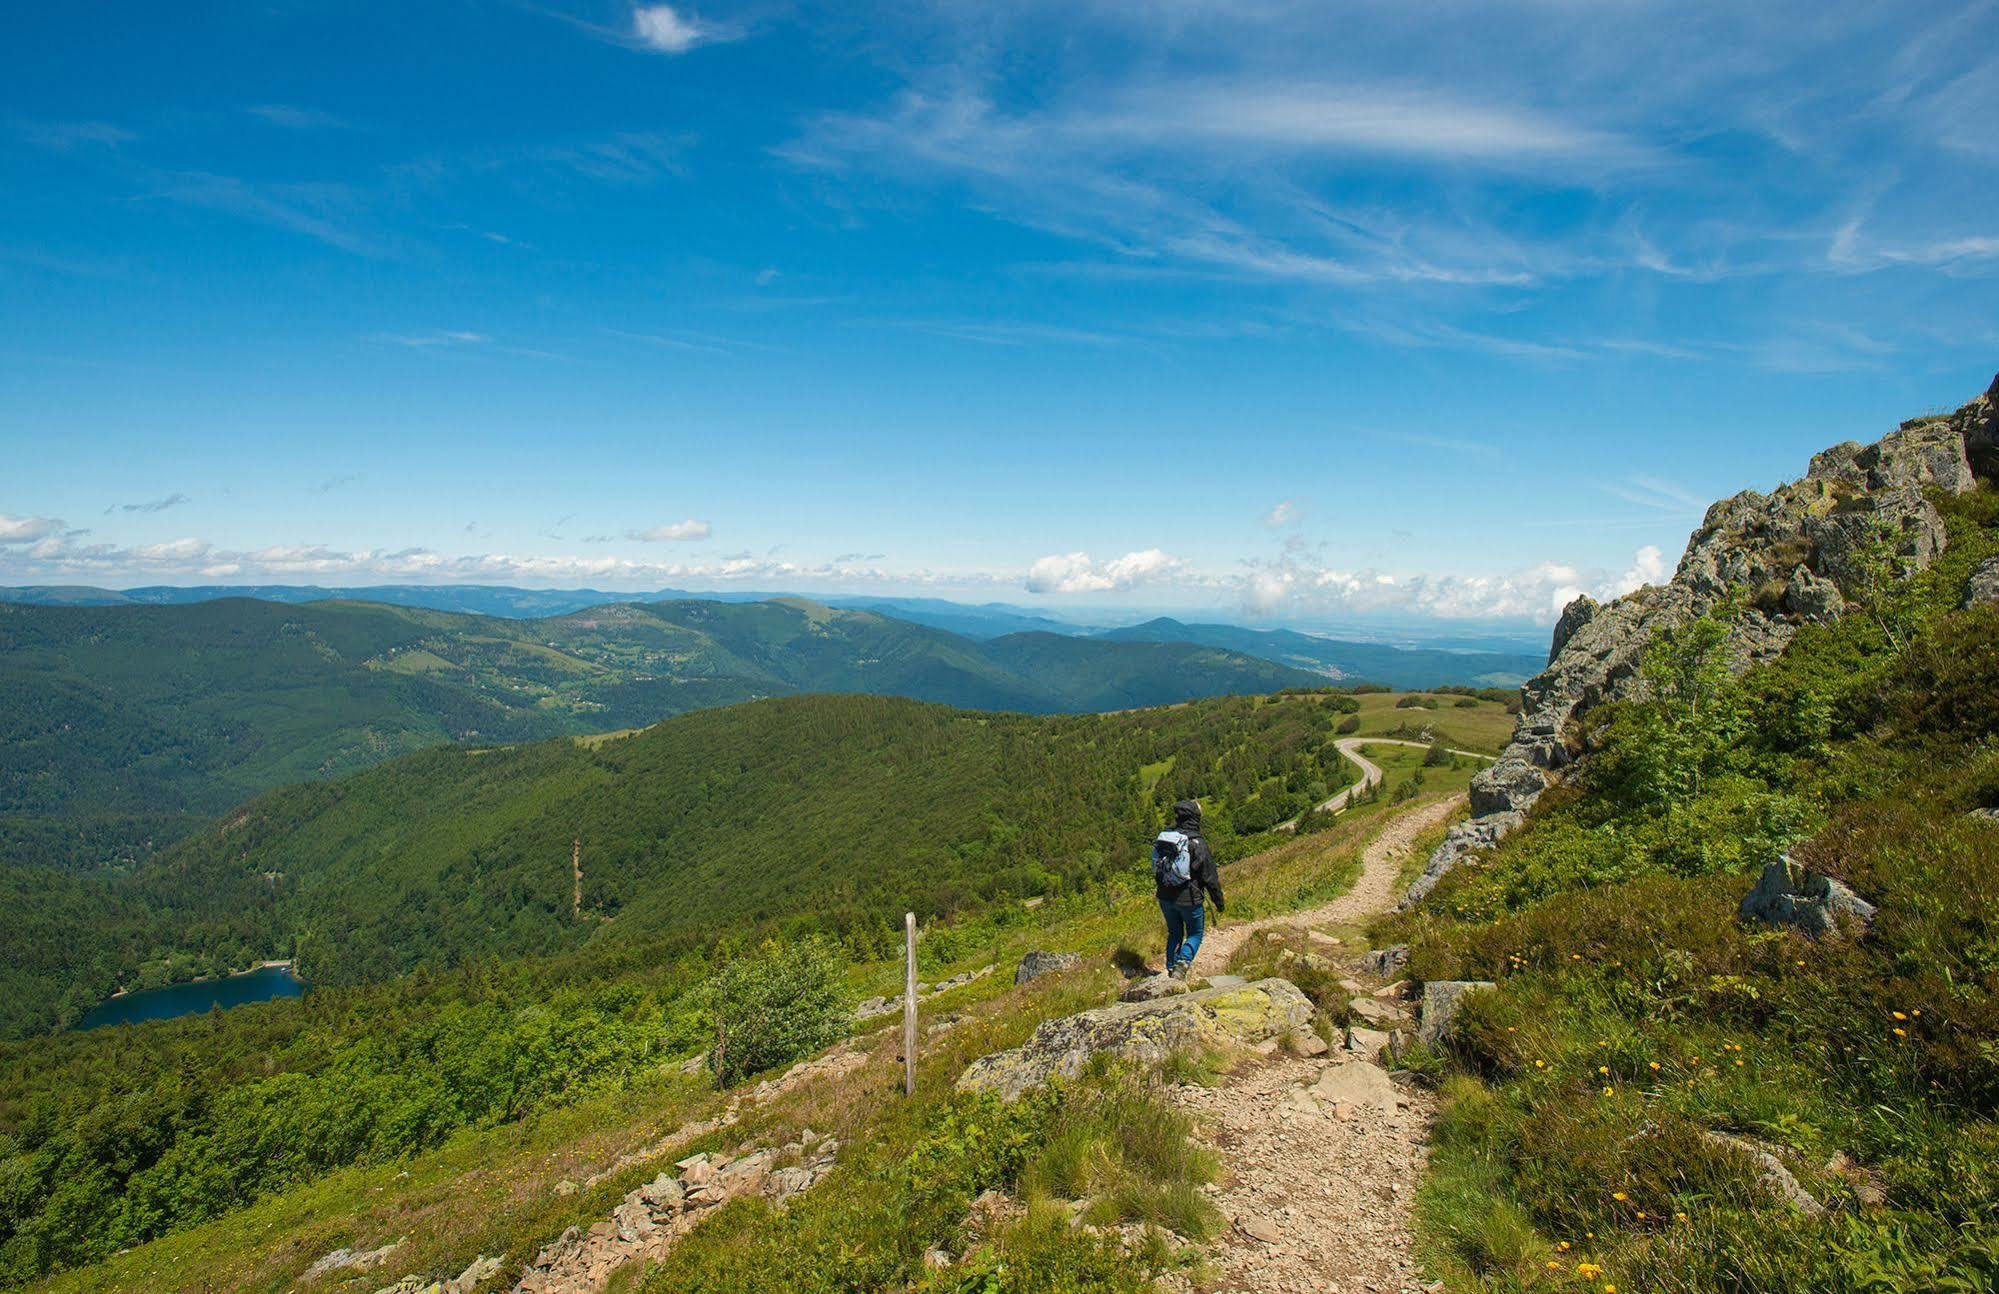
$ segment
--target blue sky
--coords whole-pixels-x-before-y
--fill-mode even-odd
[[[457,2],[372,6],[280,0],[257,4],[40,6],[9,13],[0,89],[0,583],[359,583],[452,580],[639,590],[665,586],[902,592],[1063,607],[1118,603],[1322,622],[1364,616],[1549,619],[1563,598],[1663,577],[1708,500],[1796,475],[1816,449],[1976,395],[1999,364],[1999,5],[1629,0],[1319,4],[1262,2],[651,5]]]

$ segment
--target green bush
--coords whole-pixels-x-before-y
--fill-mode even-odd
[[[1360,725],[1359,716],[1349,715],[1339,721],[1335,728],[1335,732],[1340,735],[1348,735],[1358,732]]]
[[[715,1040],[708,1059],[719,1086],[733,1086],[745,1078],[788,1063],[820,1049],[838,1037],[844,1026],[839,994],[838,965],[816,940],[782,944],[772,941],[754,955],[732,959],[707,987],[715,1024]]]

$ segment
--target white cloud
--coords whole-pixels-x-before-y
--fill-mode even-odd
[[[707,540],[713,535],[710,522],[690,518],[678,522],[656,526],[648,529],[626,531],[626,538],[643,542],[690,542]]]
[[[1585,570],[1573,564],[1550,560],[1507,574],[1471,575],[1384,572],[1371,569],[1351,570],[1322,566],[1296,556],[1251,569],[1241,582],[1244,608],[1258,615],[1396,612],[1445,619],[1522,619],[1544,623],[1553,620],[1564,606],[1583,593],[1606,601],[1666,575],[1666,564],[1658,547],[1649,545],[1636,551],[1630,567],[1620,575],[1604,570]]]
[[[135,503],[118,504],[106,509],[107,513],[118,511],[129,513],[155,513],[186,504],[191,501],[187,495],[177,492],[161,498]]]
[[[60,519],[37,516],[17,516],[0,514],[0,544],[28,544],[59,534],[66,528]]]
[[[1264,515],[1263,522],[1268,528],[1277,529],[1296,524],[1302,519],[1303,506],[1298,499],[1286,499],[1279,502]]]
[[[660,53],[673,54],[685,53],[698,45],[717,38],[718,32],[689,17],[684,16],[670,5],[658,4],[635,7],[632,13],[631,36],[643,47]]]
[[[1084,552],[1045,556],[1032,564],[1025,579],[1026,590],[1036,593],[1072,594],[1122,591],[1180,570],[1184,563],[1156,548],[1132,553],[1101,564]]]
[[[1667,578],[1669,571],[1661,551],[1656,545],[1646,545],[1635,552],[1632,566],[1625,572],[1616,591],[1619,596],[1646,585],[1661,583]]]

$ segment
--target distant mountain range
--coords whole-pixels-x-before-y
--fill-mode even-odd
[[[0,587],[0,602],[74,606],[185,605],[239,597],[294,605],[331,600],[359,601],[517,619],[556,616],[613,603],[678,601],[759,602],[798,596],[778,591],[701,592],[667,589],[638,594],[590,589],[544,590],[504,586],[457,584],[336,587],[281,585],[147,586],[118,590],[89,586],[34,586]],[[823,605],[883,612],[908,621],[975,637],[1036,630],[1079,634],[1086,628],[1001,603],[970,605],[941,599],[856,595],[811,597]]]
[[[1219,623],[1191,624],[1167,617],[1118,628],[1065,621],[1006,603],[964,604],[941,599],[858,595],[835,595],[801,599],[836,608],[871,611],[972,639],[987,640],[1018,633],[1042,633],[1133,642],[1186,642],[1224,649],[1317,673],[1336,682],[1373,682],[1413,688],[1448,685],[1516,686],[1546,665],[1540,650],[1521,650],[1516,638],[1486,635],[1445,636],[1414,647],[1401,641],[1370,641],[1283,629],[1264,630]],[[344,600],[516,619],[562,616],[606,604],[678,602],[751,603],[791,599],[797,595],[765,592],[697,593],[670,589],[639,595],[590,589],[540,590],[484,585],[390,585],[344,588],[286,585],[155,587],[114,590],[85,586],[0,587],[0,603],[76,606],[187,605],[234,597],[292,604]]]
[[[1326,683],[1323,674],[1195,643],[1077,638],[1042,632],[977,639],[881,614],[803,601],[614,603],[541,619],[511,619],[360,602],[226,599],[183,605],[0,605],[0,858],[81,865],[142,856],[228,806],[272,785],[348,772],[438,742],[494,743],[640,727],[689,711],[782,694],[832,692],[895,695],[977,709],[1044,713],[1135,708],[1224,694],[1250,694]]]

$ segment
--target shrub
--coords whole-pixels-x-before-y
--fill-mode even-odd
[[[715,1025],[715,1041],[709,1061],[719,1086],[731,1086],[749,1076],[782,1065],[818,1050],[838,1036],[843,1026],[835,961],[816,940],[782,945],[772,941],[754,955],[731,960],[707,987]]]

